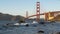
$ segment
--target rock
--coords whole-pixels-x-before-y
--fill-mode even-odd
[[[38,31],[38,33],[44,33],[44,31]]]
[[[27,27],[30,25],[26,24]]]

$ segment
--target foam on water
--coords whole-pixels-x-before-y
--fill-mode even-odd
[[[51,34],[56,32],[60,32],[60,23],[49,23],[41,24],[37,24],[36,22],[32,22],[34,23],[32,24],[27,27],[24,25],[29,24],[27,23],[22,23],[20,24],[25,26],[21,27],[22,26],[17,27],[7,27],[5,30],[4,27],[1,31],[0,29],[0,34],[39,34],[37,32],[41,30],[42,31],[44,31],[44,34]],[[36,25],[36,27],[35,27],[31,25]],[[16,24],[15,23],[15,25],[16,25]]]

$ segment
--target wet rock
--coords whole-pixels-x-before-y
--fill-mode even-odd
[[[38,31],[38,33],[44,33],[44,31]]]
[[[45,22],[40,22],[40,24],[45,24]]]
[[[25,26],[28,27],[30,25],[26,24]]]
[[[60,34],[60,32],[55,33],[58,34]]]
[[[60,34],[60,32],[54,32],[51,34]]]

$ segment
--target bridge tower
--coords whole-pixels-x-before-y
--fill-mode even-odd
[[[37,2],[36,5],[36,16],[37,14],[36,19],[38,23],[40,20],[40,14],[39,16],[40,12],[40,2]]]
[[[26,11],[26,18],[28,18],[28,11]]]

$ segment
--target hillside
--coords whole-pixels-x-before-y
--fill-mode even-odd
[[[7,14],[0,13],[0,20],[7,20],[11,21],[12,19],[16,21],[17,20],[23,20],[25,18],[23,16],[17,15],[16,16]],[[14,19],[12,18],[17,17]]]
[[[58,15],[51,20],[52,21],[60,21],[60,15]]]

